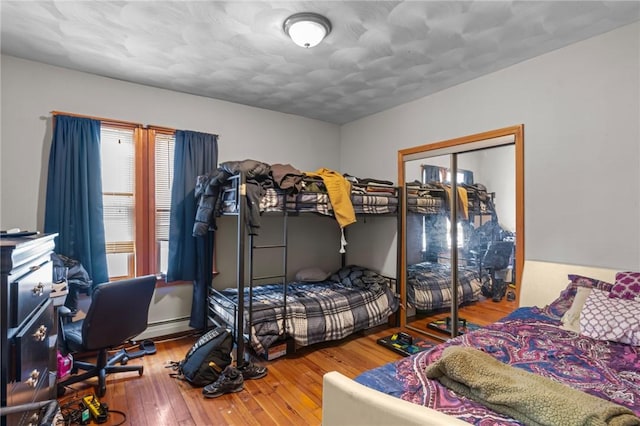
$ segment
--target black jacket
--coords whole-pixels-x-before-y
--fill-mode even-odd
[[[219,213],[221,185],[231,176],[241,172],[245,174],[248,207],[245,213],[250,233],[256,235],[259,227],[259,219],[260,215],[259,202],[264,190],[265,185],[270,184],[270,168],[268,164],[253,160],[245,160],[243,161],[233,161],[221,163],[217,170],[210,174],[198,176],[196,183],[195,194],[198,204],[193,231],[193,236],[197,237],[204,236],[210,230],[217,230],[215,219]]]

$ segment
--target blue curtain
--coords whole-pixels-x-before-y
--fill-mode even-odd
[[[423,165],[423,183],[438,182],[442,182],[441,173],[441,167],[430,165]]]
[[[59,115],[55,117],[53,140],[49,158],[44,230],[45,233],[58,233],[56,244],[56,252],[80,261],[93,281],[94,285],[108,281],[103,214],[100,139],[100,121],[84,118]]]
[[[473,185],[474,183],[474,176],[473,171],[465,170],[461,170],[461,171],[463,174],[464,178],[463,183],[469,185]]]
[[[194,287],[190,327],[201,329],[206,327],[206,303],[207,291],[212,279],[212,264],[213,236],[209,235],[203,239],[193,237],[193,229],[197,207],[197,202],[194,195],[197,176],[209,173],[217,169],[217,158],[218,152],[217,135],[181,130],[177,130],[175,136],[174,175],[172,190],[169,235],[169,244],[167,281],[185,280],[194,282]]]
[[[423,183],[436,182],[443,182],[443,176],[446,176],[447,169],[441,167],[430,165],[423,165]],[[457,183],[463,183],[471,186],[474,182],[474,176],[472,171],[464,170],[460,169],[457,171],[463,174],[463,181]]]

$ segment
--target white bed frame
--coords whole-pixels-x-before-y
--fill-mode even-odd
[[[417,425],[430,426],[453,425],[468,425],[468,423],[426,407],[411,403],[364,386],[336,371],[325,373],[323,380],[323,393],[322,422],[324,426],[340,426],[363,425],[369,426],[396,425]],[[520,306],[544,306],[552,302],[568,284],[567,274],[578,274],[613,283],[617,271],[612,269],[537,261],[525,261],[520,294]]]

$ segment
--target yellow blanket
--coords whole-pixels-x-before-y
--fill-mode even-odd
[[[337,172],[326,168],[322,168],[312,172],[304,172],[308,176],[321,178],[325,185],[337,222],[341,228],[356,222],[355,212],[351,200],[351,186],[350,182]]]
[[[490,355],[474,348],[458,346],[450,346],[444,350],[440,359],[427,367],[426,374],[428,378],[439,380],[442,384],[457,393],[479,402],[495,411],[509,416],[528,425],[560,425],[564,426],[601,425],[631,426],[640,424],[640,419],[629,409],[614,403],[591,395],[550,379],[500,362]]]

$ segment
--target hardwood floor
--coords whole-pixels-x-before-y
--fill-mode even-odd
[[[165,367],[168,362],[181,360],[198,336],[194,336],[156,342],[157,354],[130,360],[130,364],[144,364],[144,372],[141,377],[136,373],[118,373],[107,376],[107,393],[100,400],[108,405],[110,414],[106,425],[158,426],[253,425],[321,425],[322,389],[322,376],[329,371],[338,371],[350,377],[397,359],[401,356],[377,344],[376,339],[389,335],[395,330],[384,327],[366,335],[358,334],[342,341],[316,345],[311,348],[303,348],[288,356],[270,361],[260,359],[255,361],[269,368],[268,375],[262,379],[245,381],[243,391],[210,399],[204,398],[200,388],[193,388],[188,383],[170,377],[171,369]],[[69,403],[76,409],[78,399],[93,392],[92,384],[96,381],[74,384],[59,401],[61,406]],[[115,411],[126,413],[126,421],[122,424],[123,416]]]
[[[499,302],[494,302],[481,296],[481,300],[461,307],[459,310],[459,317],[478,325],[483,326],[490,324],[499,320],[518,308],[518,300],[509,301],[504,298]],[[411,326],[417,329],[424,330],[429,334],[438,335],[442,335],[443,340],[449,337],[445,334],[426,327],[431,321],[443,319],[450,315],[450,309],[440,311],[426,314],[418,314],[407,319],[407,325]]]
[[[269,367],[268,375],[262,379],[246,381],[243,391],[209,399],[204,398],[200,388],[193,388],[186,382],[170,377],[171,369],[166,367],[168,362],[181,360],[198,336],[193,336],[156,341],[157,354],[130,360],[130,364],[144,364],[144,372],[141,377],[136,373],[118,373],[107,376],[107,393],[100,401],[108,405],[110,414],[106,426],[121,425],[144,426],[283,425],[320,425],[322,409],[322,376],[328,371],[338,371],[352,378],[365,371],[399,359],[402,356],[376,343],[377,339],[395,333],[399,328],[380,327],[365,333],[360,333],[338,342],[329,342],[299,349],[293,354],[270,361],[259,359],[253,361]],[[494,311],[513,307],[489,301],[485,303],[479,303],[464,315],[468,320],[480,324],[488,324],[488,318],[504,316]],[[94,380],[73,385],[59,401],[61,406],[69,404],[76,409],[80,398],[93,393]]]

